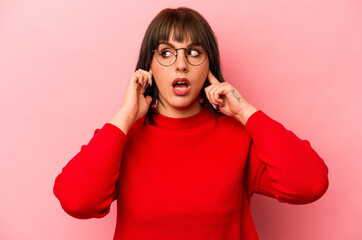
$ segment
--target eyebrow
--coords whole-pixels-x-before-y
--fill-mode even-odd
[[[174,48],[175,49],[177,48],[171,43],[165,41],[161,41],[160,43],[159,41],[159,45],[162,44],[168,45]],[[191,46],[201,46],[201,43],[192,43],[190,44],[185,48],[187,48]]]

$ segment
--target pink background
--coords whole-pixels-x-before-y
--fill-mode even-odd
[[[0,152],[1,156],[0,179],[0,239],[95,239],[112,239],[115,226],[116,207],[113,202],[111,213],[102,219],[79,220],[66,215],[52,192],[54,180],[61,169],[91,138],[95,129],[103,126],[120,106],[129,79],[135,67],[142,38],[149,23],[160,10],[167,7],[187,6],[197,10],[206,17],[217,36],[221,53],[222,67],[226,80],[238,88],[247,100],[302,138],[308,139],[329,167],[330,186],[326,194],[318,201],[308,205],[292,205],[280,203],[274,199],[255,195],[252,204],[253,217],[261,239],[295,240],[314,239],[362,239],[361,222],[362,181],[360,175],[362,164],[361,158],[362,136],[361,124],[362,116],[362,5],[360,1],[314,0],[292,1],[288,0],[232,1],[180,1],[113,1],[89,1],[1,0],[0,5],[0,101],[1,117]]]

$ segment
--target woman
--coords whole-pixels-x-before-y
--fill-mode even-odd
[[[96,129],[93,137],[87,145],[83,145],[80,152],[72,158],[55,180],[54,193],[67,213],[77,218],[101,218],[109,212],[111,203],[117,199],[117,223],[114,239],[258,239],[250,211],[250,201],[254,192],[275,198],[281,202],[296,204],[310,203],[320,198],[328,188],[328,168],[306,140],[301,140],[293,133],[246,101],[235,87],[224,81],[221,73],[218,48],[213,32],[205,19],[197,11],[182,7],[175,9],[164,9],[153,19],[144,36],[135,73],[131,77],[121,107],[101,129]]]

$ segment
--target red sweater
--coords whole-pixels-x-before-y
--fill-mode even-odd
[[[112,201],[117,200],[117,223],[114,239],[131,240],[143,239],[172,240],[204,239],[211,240],[258,239],[250,211],[250,201],[253,193],[259,193],[275,198],[281,202],[296,204],[305,204],[319,199],[328,188],[328,168],[307,140],[302,140],[260,110],[254,113],[244,126],[234,118],[219,114],[214,116],[206,107],[200,113],[187,118],[170,118],[160,114],[155,116],[157,126],[143,125],[144,116],[133,125],[127,136],[115,125],[107,123],[100,129],[96,129],[92,138],[87,145],[82,145],[80,152],[72,158],[55,180],[54,193],[67,213],[76,218],[101,218],[109,212]]]

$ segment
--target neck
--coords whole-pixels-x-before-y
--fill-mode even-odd
[[[175,118],[184,118],[192,116],[198,113],[202,110],[202,107],[200,103],[199,96],[191,105],[185,108],[177,108],[170,106],[166,104],[163,106],[162,104],[158,103],[157,107],[157,111],[161,114],[168,117]]]

